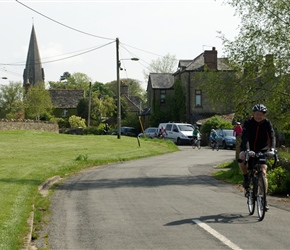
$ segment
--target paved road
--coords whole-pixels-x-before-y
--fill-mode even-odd
[[[180,152],[122,163],[108,165],[85,171],[69,179],[56,190],[52,198],[52,213],[48,231],[49,249],[103,249],[107,250],[120,249],[253,249],[290,249],[290,221],[289,210],[282,209],[274,200],[269,201],[270,209],[263,222],[258,222],[257,215],[249,216],[247,212],[246,200],[239,188],[216,180],[210,176],[214,166],[219,163],[233,160],[236,153],[232,150],[213,151],[208,148],[194,149],[185,145]]]

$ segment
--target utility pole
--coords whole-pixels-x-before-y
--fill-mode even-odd
[[[88,114],[88,127],[90,127],[90,123],[91,109],[91,81],[89,84],[89,99]]]
[[[121,139],[121,111],[120,88],[120,67],[119,50],[119,40],[120,39],[116,38],[116,54],[117,72],[117,122],[118,126],[117,131],[117,138],[120,139]]]

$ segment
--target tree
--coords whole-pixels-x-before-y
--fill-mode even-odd
[[[120,79],[120,84],[124,84],[128,86],[128,95],[131,96],[138,96],[142,98],[144,94],[145,90],[141,87],[140,81],[134,79],[128,78],[123,78],[125,79]],[[105,84],[116,96],[117,94],[117,82],[115,81],[110,82]]]
[[[176,55],[170,55],[169,53],[162,57],[155,60],[152,60],[150,64],[149,63],[148,71],[143,70],[144,78],[147,82],[148,80],[149,74],[152,73],[174,73],[176,69],[177,60],[175,56]]]
[[[70,74],[69,72],[64,72],[64,75],[61,77],[66,80],[65,81],[61,81],[55,82],[51,81],[49,82],[50,88],[57,89],[83,89],[87,92],[88,92],[90,83],[92,81],[91,78],[86,75],[86,74],[78,72],[71,75]]]
[[[102,96],[107,96],[105,95],[112,97],[114,96],[114,92],[109,88],[109,85],[101,83],[96,81],[92,86],[92,92],[98,91]]]
[[[40,120],[40,118],[51,114],[53,109],[53,105],[51,99],[49,91],[45,89],[45,88],[44,84],[40,84],[36,86],[31,86],[28,90],[24,98],[25,116],[26,118]]]
[[[239,35],[232,41],[228,40],[221,32],[221,38],[223,41],[225,53],[229,60],[229,65],[235,74],[225,80],[225,74],[222,72],[211,72],[207,74],[208,80],[203,86],[209,98],[215,102],[222,102],[227,103],[230,99],[236,109],[237,119],[244,119],[250,115],[253,104],[261,102],[265,104],[269,110],[268,116],[271,120],[276,128],[282,131],[289,120],[290,116],[289,108],[290,96],[289,76],[290,50],[289,42],[290,22],[289,9],[290,11],[290,2],[279,0],[268,1],[264,0],[227,0],[226,2],[236,9],[236,13],[241,16],[241,23]]]
[[[176,80],[174,84],[174,96],[173,101],[170,106],[170,110],[173,111],[172,114],[172,118],[171,120],[175,121],[179,121],[183,122],[186,121],[186,102],[185,104],[186,97],[182,87],[182,84],[180,80]]]
[[[94,125],[98,126],[98,125],[109,117],[115,115],[116,110],[116,106],[114,98],[110,97],[111,96],[101,94],[98,90],[92,93],[91,100],[91,114],[90,119],[93,121]],[[78,115],[86,120],[88,116],[88,110],[89,100],[88,96],[80,101],[77,107]]]
[[[6,118],[18,118],[19,114],[23,112],[23,107],[22,102],[23,94],[22,83],[16,82],[10,82],[9,85],[2,85],[0,88],[0,103],[1,117]]]

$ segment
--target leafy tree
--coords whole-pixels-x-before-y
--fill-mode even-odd
[[[66,80],[71,77],[71,74],[68,72],[64,72],[62,76],[60,76],[60,81]]]
[[[147,71],[143,70],[144,78],[147,82],[150,73],[174,73],[174,72],[176,69],[177,60],[175,56],[176,55],[170,55],[169,53],[162,57],[151,61],[151,63],[150,63]]]
[[[78,72],[71,75],[67,72],[65,72],[65,81],[61,81],[55,82],[51,81],[49,82],[50,88],[63,89],[83,89],[87,92],[88,92],[90,84],[90,82],[92,82],[91,78],[86,75],[86,74]]]
[[[174,84],[174,98],[172,103],[171,101],[170,110],[174,112],[172,112],[172,116],[171,120],[176,121],[186,122],[186,105],[185,101],[186,99],[185,94],[183,90],[181,81],[180,80],[176,80]]]
[[[98,91],[100,94],[100,95],[104,96],[108,96],[112,97],[114,96],[114,92],[109,88],[109,85],[104,84],[100,82],[98,82],[96,81],[92,86],[92,92]]]
[[[91,105],[91,118],[97,122],[97,124],[101,123],[103,119],[106,119],[114,115],[116,109],[115,100],[107,95],[104,96],[99,93],[101,92],[96,91],[92,93]]]
[[[203,87],[208,97],[215,103],[222,102],[225,104],[231,101],[236,109],[237,119],[244,119],[251,115],[251,107],[256,103],[262,102],[269,108],[268,116],[278,130],[285,131],[285,125],[290,117],[290,91],[289,78],[290,48],[289,44],[290,18],[289,14],[290,6],[289,2],[281,0],[265,1],[267,0],[227,0],[226,2],[236,9],[236,13],[241,17],[241,23],[239,35],[232,42],[221,33],[221,38],[223,41],[225,53],[229,60],[229,65],[235,73],[225,81],[224,72],[210,72],[207,76],[209,80]]]
[[[115,100],[111,97],[107,95],[102,95],[99,91],[95,91],[92,93],[91,100],[91,114],[90,118],[97,127],[103,120],[115,115],[116,109],[116,105]],[[87,97],[80,101],[77,107],[78,115],[84,119],[88,119],[88,114],[89,98]]]
[[[39,120],[42,117],[52,113],[53,107],[49,91],[45,89],[45,85],[44,84],[40,84],[36,86],[31,86],[28,90],[24,98],[25,116],[26,118]]]
[[[145,91],[141,86],[140,81],[134,79],[128,78],[124,79],[122,79],[120,80],[120,84],[124,84],[128,86],[128,95],[131,96],[138,96],[142,98],[144,95]],[[116,96],[117,94],[117,82],[115,81],[110,82],[105,84]]]
[[[0,88],[0,103],[1,117],[6,118],[18,118],[19,114],[23,112],[23,102],[22,104],[23,92],[22,83],[18,82],[10,82],[9,85],[2,85]]]

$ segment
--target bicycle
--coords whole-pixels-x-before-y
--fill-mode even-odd
[[[252,151],[247,150],[245,153],[245,165],[249,163],[248,169],[248,173],[249,187],[246,191],[245,196],[247,199],[247,203],[249,215],[253,215],[255,210],[255,204],[257,204],[257,211],[259,222],[263,220],[265,216],[267,200],[266,197],[267,196],[266,191],[266,183],[265,176],[260,166],[267,163],[267,159],[274,157],[274,166],[278,160],[277,151],[274,152],[274,156],[272,152],[266,152],[264,153],[260,152],[256,153]],[[250,161],[249,157],[253,157],[253,161]]]
[[[201,138],[199,134],[197,137],[193,137],[192,142],[192,148],[195,149],[197,147],[199,150],[201,147]]]
[[[215,148],[218,152],[219,149],[219,146],[216,140],[211,140],[210,145],[213,151]]]

